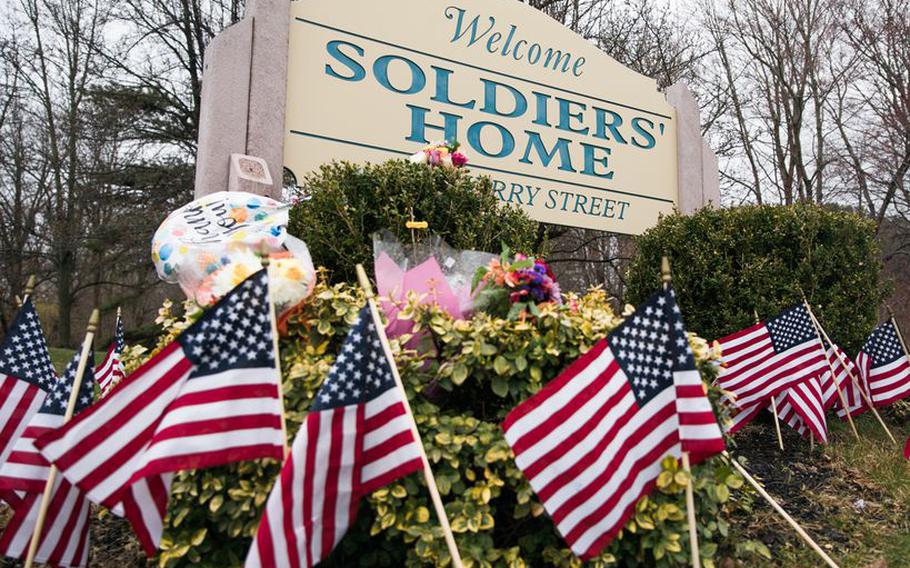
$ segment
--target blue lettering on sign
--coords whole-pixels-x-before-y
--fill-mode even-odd
[[[342,82],[357,83],[368,79],[369,73],[384,90],[402,96],[410,121],[402,135],[406,142],[424,144],[437,139],[462,140],[475,155],[498,160],[509,158],[520,163],[602,180],[612,180],[615,174],[611,160],[614,147],[626,147],[646,152],[656,147],[663,138],[669,116],[603,101],[595,102],[564,89],[536,84],[529,90],[518,77],[492,72],[473,66],[482,76],[464,80],[457,71],[462,63],[403,48],[390,51],[396,46],[377,41],[379,47],[367,47],[370,38],[358,36],[352,41],[337,39],[326,42],[325,75]],[[523,36],[518,25],[502,25],[492,16],[471,16],[462,8],[448,5],[443,15],[454,24],[449,42],[480,49],[510,61],[543,66],[555,72],[581,77],[585,60],[567,51],[543,45]],[[524,183],[493,180],[493,192],[504,202],[523,205],[539,204],[548,209],[623,220],[631,203]],[[434,64],[424,64],[401,53],[406,51],[435,59]],[[464,109],[487,114],[488,120],[465,119]],[[600,190],[599,186],[553,179],[549,181]],[[507,170],[489,167],[485,169],[518,175]],[[635,196],[624,191],[602,189]]]
[[[351,71],[351,75],[342,75],[329,64],[324,65],[326,74],[339,79],[350,81],[359,81],[365,78],[366,72],[362,65],[341,51],[341,46],[346,46],[352,48],[361,58],[364,54],[364,50],[361,47],[346,41],[338,40],[334,40],[327,43],[327,50],[328,54],[347,67]]]
[[[478,44],[491,54],[497,54],[518,62],[524,61],[533,66],[540,65],[545,68],[565,74],[580,77],[583,73],[583,67],[586,61],[584,57],[576,57],[570,52],[554,47],[543,47],[538,43],[523,39],[514,39],[521,33],[516,25],[510,24],[506,33],[494,30],[497,24],[496,18],[490,15],[482,22],[480,15],[476,15],[471,19],[467,18],[465,9],[455,6],[448,6],[444,11],[445,17],[454,22],[454,28],[450,43],[465,42],[468,47]]]

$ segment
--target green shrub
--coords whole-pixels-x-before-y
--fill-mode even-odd
[[[801,300],[800,289],[804,290],[817,316],[832,338],[850,353],[856,353],[877,320],[879,306],[885,295],[885,287],[879,281],[881,266],[873,222],[856,214],[810,205],[793,206],[749,206],[726,209],[704,209],[690,216],[675,215],[664,218],[655,226],[637,239],[638,250],[630,266],[628,278],[628,302],[637,302],[649,295],[658,282],[658,268],[661,255],[668,255],[672,264],[673,280],[688,328],[709,339],[719,338],[754,323],[753,309],[764,319]]]
[[[300,184],[309,196],[291,209],[289,232],[306,241],[316,264],[330,269],[333,281],[355,281],[354,264],[372,265],[372,233],[389,229],[403,242],[411,241],[410,231],[405,227],[412,209],[416,220],[429,222],[429,230],[457,249],[470,249],[498,253],[504,241],[515,250],[533,252],[539,225],[518,209],[501,205],[493,192],[489,177],[473,177],[468,171],[429,167],[402,160],[394,160],[379,164],[357,165],[345,162],[328,164],[304,179]]]
[[[621,321],[610,309],[605,293],[593,291],[580,298],[569,295],[566,307],[545,307],[538,318],[510,321],[483,315],[457,322],[435,309],[407,305],[402,313],[437,346],[437,354],[431,357],[401,348],[408,338],[400,337],[392,346],[466,566],[554,566],[578,568],[582,564],[568,551],[522,474],[515,465],[499,425],[506,412],[538,390]],[[264,459],[201,471],[180,472],[175,477],[159,562],[163,566],[202,565],[222,568],[241,565],[279,465]],[[443,566],[450,560],[421,475],[414,474],[365,498],[356,522],[324,566]],[[286,409],[290,435],[295,434],[364,299],[358,289],[346,284],[328,285],[323,280],[302,310],[291,317],[281,346]],[[678,566],[689,562],[684,509],[685,475],[670,458],[653,496],[639,502],[637,514],[604,554],[588,566]],[[751,495],[740,490],[743,481],[719,458],[694,468],[700,536],[705,567],[713,567],[712,557],[726,553],[727,520],[735,511],[749,511]],[[710,379],[714,366],[705,363],[709,350],[706,342],[692,337],[692,346]],[[162,344],[184,325],[166,309],[159,319],[169,329]],[[752,550],[763,550],[763,545],[755,542]]]

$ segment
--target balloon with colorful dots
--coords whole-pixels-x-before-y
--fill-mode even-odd
[[[217,192],[197,199],[172,212],[159,227],[152,240],[152,256],[159,277],[166,282],[179,284],[188,297],[203,305],[210,304],[246,277],[261,268],[257,254],[265,248],[270,254],[285,259],[284,264],[293,263],[295,270],[289,272],[299,279],[299,291],[308,293],[312,288],[315,274],[306,247],[298,241],[293,254],[287,252],[285,245],[289,238],[286,231],[289,206],[273,199],[244,192]]]

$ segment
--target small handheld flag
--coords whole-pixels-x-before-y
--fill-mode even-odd
[[[75,410],[76,414],[90,405],[93,399],[94,380],[91,365],[85,365],[82,379],[78,382],[76,375],[81,353],[77,352],[67,367],[63,377],[55,382],[41,409],[30,422],[7,462],[0,470],[0,491],[17,491],[21,501],[15,500],[11,503],[14,513],[0,537],[0,553],[8,557],[24,559],[38,519],[42,495],[50,472],[50,465],[38,452],[33,443],[37,437],[62,425],[73,384],[81,384]],[[34,559],[37,563],[59,566],[80,567],[88,565],[90,504],[78,489],[64,479],[58,477],[55,482],[43,526],[41,541]],[[88,361],[94,359],[90,351]]]
[[[122,357],[125,347],[124,332],[124,328],[121,316],[120,309],[118,308],[115,326],[115,334],[114,339],[107,352],[104,359],[97,367],[95,373],[97,381],[102,393],[106,393],[113,386],[119,383],[124,378],[124,366],[122,361]]]
[[[801,303],[764,322],[760,322],[719,340],[722,351],[725,368],[718,379],[718,385],[733,396],[732,405],[740,410],[729,432],[733,433],[758,414],[768,400],[782,392],[822,372],[827,366],[825,354],[821,347],[820,337],[805,306]]]
[[[516,464],[525,474],[558,529],[575,554],[585,561],[599,554],[634,513],[635,503],[652,490],[666,455],[680,457],[688,451],[695,463],[724,450],[724,443],[695,364],[672,287],[656,293],[629,318],[541,390],[510,412],[503,424],[504,434],[515,455]]]
[[[51,390],[56,378],[38,316],[30,299],[26,298],[0,347],[0,465],[4,464],[26,427],[44,403],[47,392]]]
[[[364,307],[352,327],[328,376],[316,395],[312,407],[294,441],[291,451],[271,492],[256,536],[246,561],[246,568],[296,566],[311,567],[327,557],[354,520],[360,500],[365,495],[399,478],[421,469],[422,465],[418,443],[411,432],[409,419],[368,307]]]
[[[736,396],[733,404],[741,408],[763,401],[820,372],[825,366],[825,357],[819,343],[819,336],[804,305],[799,304],[764,322],[760,322],[741,331],[719,340],[727,368],[718,381],[720,387]]]
[[[858,354],[856,360],[859,373],[870,392],[873,403],[877,406],[885,406],[910,395],[910,363],[901,343],[899,333],[891,319],[873,330]]]

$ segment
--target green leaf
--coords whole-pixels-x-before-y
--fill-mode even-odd
[[[494,361],[493,367],[495,372],[499,375],[503,375],[507,374],[511,371],[512,367],[508,360],[504,357],[502,355],[498,355]]]
[[[510,267],[511,270],[521,270],[531,268],[535,265],[532,259],[526,259],[524,260],[518,261],[511,264]]]
[[[489,271],[489,270],[486,266],[482,266],[475,270],[472,280],[471,285],[471,291],[474,292],[483,278]]]
[[[507,381],[499,376],[494,376],[491,382],[491,388],[496,395],[502,397],[506,397],[509,392],[509,386]]]
[[[511,305],[506,319],[513,320],[517,319],[526,306],[525,302],[519,302]]]
[[[468,375],[468,371],[467,366],[462,363],[459,363],[454,366],[452,373],[452,381],[457,385],[461,385],[466,379]]]
[[[220,509],[222,505],[224,500],[223,495],[220,494],[213,496],[209,503],[209,509],[212,513],[216,513]]]

